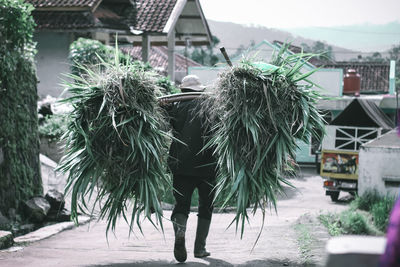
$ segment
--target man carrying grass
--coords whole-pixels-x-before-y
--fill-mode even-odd
[[[187,221],[190,210],[192,194],[197,187],[199,196],[198,220],[194,251],[194,256],[199,258],[209,256],[210,254],[205,247],[213,210],[213,204],[215,180],[216,175],[215,170],[215,160],[211,149],[202,150],[207,141],[207,134],[209,130],[204,119],[199,115],[201,107],[197,98],[189,101],[182,101],[174,104],[168,111],[170,118],[174,136],[180,141],[175,140],[171,143],[169,165],[173,175],[173,180],[174,196],[176,203],[171,216],[175,234],[174,255],[177,261],[182,262],[186,261],[187,255],[185,244],[185,234]],[[194,75],[189,75],[183,78],[180,88],[183,93],[188,92],[203,92],[205,88],[200,82],[198,77]]]

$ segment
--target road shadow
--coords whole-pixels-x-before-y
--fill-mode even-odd
[[[283,192],[279,193],[277,196],[277,200],[286,200],[294,198],[296,195],[300,194],[300,193],[299,189],[294,187],[288,186],[282,186],[283,188]]]
[[[137,267],[141,266],[148,267],[164,267],[177,266],[181,267],[185,266],[194,267],[215,266],[222,267],[234,267],[232,266],[241,267],[279,267],[285,266],[294,267],[300,267],[307,266],[311,267],[318,266],[311,263],[304,264],[283,259],[284,260],[276,259],[264,259],[258,260],[248,261],[242,264],[232,264],[223,260],[209,257],[203,259],[206,263],[196,262],[192,262],[188,261],[183,263],[178,263],[175,261],[167,262],[169,261],[146,261],[142,262],[122,263],[115,263],[100,265],[85,265],[88,267]]]
[[[297,175],[296,176],[297,179],[304,180],[308,177],[319,176],[319,172],[316,170],[315,166],[301,166],[303,167],[299,167],[296,172]]]
[[[314,166],[295,166],[293,171],[288,171],[283,173],[283,176],[288,180],[297,180],[304,181],[311,177],[319,176],[320,175],[319,173]]]

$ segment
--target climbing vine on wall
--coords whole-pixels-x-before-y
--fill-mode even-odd
[[[31,16],[32,6],[21,0],[0,0],[0,16],[1,20],[0,27],[0,146],[3,156],[0,165],[0,211],[6,216],[11,208],[18,209],[21,202],[31,197],[42,193],[42,186],[40,172],[37,112],[37,81],[33,59],[35,52],[35,48],[32,38],[35,24]]]

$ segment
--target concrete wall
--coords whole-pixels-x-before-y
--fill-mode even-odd
[[[398,180],[400,183],[400,148],[396,147],[374,147],[362,146],[359,155],[359,172],[358,193],[361,195],[368,191],[376,190],[379,194],[383,195],[389,194],[397,196],[399,192],[400,187],[395,185],[397,183],[390,183],[395,186],[385,185],[384,179],[394,181]]]
[[[317,85],[322,88],[314,87],[313,89],[320,92],[321,95],[331,96],[335,97],[342,96],[343,88],[343,71],[340,69],[321,69],[316,72],[310,76],[310,80]]]
[[[36,56],[37,74],[39,79],[38,90],[39,99],[46,97],[46,95],[50,95],[54,97],[59,97],[63,90],[61,85],[62,79],[67,79],[60,74],[69,72],[69,61],[68,63],[69,46],[72,40],[71,34],[67,33],[51,32],[37,32],[34,37],[34,41],[37,42],[37,49],[38,51]]]
[[[313,154],[311,154],[311,145],[302,141],[297,141],[298,148],[296,151],[296,159],[295,159],[297,163],[315,163],[315,155]]]

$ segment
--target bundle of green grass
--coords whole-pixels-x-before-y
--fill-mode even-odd
[[[71,122],[68,126],[68,130],[64,136],[66,140],[66,153],[58,169],[69,173],[66,191],[71,192],[72,200],[71,206],[72,216],[76,221],[79,207],[83,212],[90,212],[87,200],[94,196],[95,202],[90,205],[100,204],[100,218],[106,218],[108,222],[107,232],[115,229],[117,219],[121,216],[132,226],[136,223],[140,227],[140,216],[147,218],[154,224],[160,224],[162,229],[162,210],[158,196],[164,195],[163,190],[170,187],[169,178],[166,174],[165,156],[168,150],[168,135],[165,131],[165,119],[158,103],[157,97],[161,94],[156,82],[158,77],[152,73],[129,62],[121,64],[116,53],[116,59],[114,64],[102,61],[97,68],[80,66],[81,71],[79,76],[70,76],[74,82],[65,84],[70,97],[63,101],[72,104]],[[155,213],[155,221],[151,218],[151,213]]]
[[[284,175],[290,169],[291,163],[290,159],[294,159],[298,140],[309,141],[311,135],[318,137],[324,130],[324,125],[322,117],[315,105],[320,96],[312,88],[314,84],[307,79],[314,71],[307,73],[301,73],[301,69],[312,55],[306,54],[288,54],[286,45],[275,57],[270,64],[249,62],[245,60],[220,75],[214,97],[209,98],[205,103],[205,109],[211,111],[210,118],[214,118],[214,134],[208,145],[215,147],[215,154],[218,160],[218,170],[216,192],[216,199],[223,199],[223,206],[235,204],[237,211],[235,218],[232,222],[236,222],[236,230],[241,224],[241,235],[243,235],[244,225],[248,218],[248,208],[252,207],[254,213],[260,208],[264,219],[266,208],[276,207],[276,195],[282,191],[284,185],[291,185]]]

